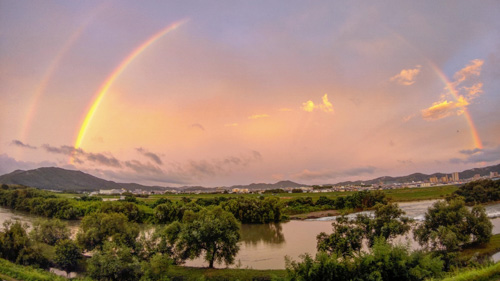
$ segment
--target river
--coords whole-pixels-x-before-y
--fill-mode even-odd
[[[236,263],[230,267],[235,267],[259,269],[281,269],[285,268],[285,255],[294,260],[299,260],[302,254],[307,253],[314,255],[316,252],[316,236],[321,232],[331,233],[332,229],[331,224],[335,217],[327,217],[318,219],[301,221],[295,220],[283,223],[273,224],[243,224],[241,230],[240,251],[235,259]],[[425,212],[436,200],[403,203],[399,204],[400,208],[406,212],[407,216],[411,217],[417,220],[423,219]],[[10,209],[0,208],[0,223],[10,219],[19,220],[31,224],[37,217],[24,213],[8,210]],[[500,234],[500,204],[486,205],[486,211],[493,224],[493,234]],[[417,248],[418,244],[410,237],[399,237],[396,242],[405,243],[409,243],[410,247]],[[186,262],[186,266],[207,266],[207,264],[202,258]],[[69,223],[73,234],[78,230],[78,221],[72,221]]]

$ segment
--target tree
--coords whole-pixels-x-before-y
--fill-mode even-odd
[[[167,255],[157,253],[148,261],[150,262],[144,261],[141,265],[141,269],[144,274],[141,280],[158,280],[165,281],[170,280],[166,274],[172,262],[171,258],[170,260]]]
[[[73,241],[68,239],[60,240],[56,243],[55,250],[55,263],[68,274],[77,268],[79,260],[82,258],[81,249]]]
[[[355,252],[359,252],[360,248],[361,250],[363,235],[363,229],[360,227],[352,224],[346,216],[338,216],[333,224],[332,222],[333,233],[329,235],[323,232],[317,235],[317,247],[318,251],[324,251],[331,255],[333,254],[344,257],[351,256]]]
[[[176,251],[180,253],[183,258],[195,258],[203,254],[205,260],[209,262],[209,267],[214,268],[214,262],[220,263],[223,261],[227,264],[232,264],[239,248],[237,243],[240,237],[239,231],[240,225],[234,216],[220,207],[206,208],[198,213],[194,213],[190,211],[186,212],[184,216],[183,223],[177,232],[172,231],[173,236],[178,236],[171,239],[175,241]]]
[[[43,220],[36,220],[33,224],[33,229],[30,233],[31,237],[36,241],[44,243],[51,245],[55,245],[57,241],[70,238],[70,231],[68,228],[66,223],[58,219],[47,219]]]
[[[111,240],[118,244],[126,245],[130,247],[134,247],[137,237],[139,233],[139,229],[137,225],[128,221],[126,216],[122,214],[112,213],[92,213],[92,214],[85,216],[82,221],[80,230],[77,235],[77,242],[83,249],[92,250],[97,247],[101,247],[106,240]]]
[[[447,252],[459,251],[463,246],[469,243],[485,243],[490,240],[492,233],[492,225],[485,212],[482,206],[474,206],[471,211],[468,210],[463,200],[459,198],[448,201],[438,201],[426,212],[424,222],[414,229],[414,235],[420,244],[428,247],[434,250],[443,250]]]
[[[138,280],[141,275],[141,267],[136,257],[132,255],[132,249],[123,245],[119,245],[113,242],[105,242],[103,245],[102,250],[98,250],[88,261],[87,272],[91,278],[98,280],[120,281],[133,280]]]
[[[19,221],[13,222],[9,220],[3,223],[4,230],[0,232],[0,257],[4,258],[19,264],[28,265],[37,265],[43,267],[47,267],[49,264],[47,259],[41,253],[37,246],[33,244],[26,231],[28,227],[27,224],[21,224]]]
[[[402,235],[410,231],[412,219],[405,217],[404,218],[405,212],[400,209],[398,205],[393,203],[384,204],[376,203],[373,219],[366,215],[357,215],[356,224],[362,228],[364,236],[368,239],[370,246],[373,246],[376,238],[383,237],[387,242],[399,235]]]

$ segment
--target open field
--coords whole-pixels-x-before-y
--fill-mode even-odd
[[[261,196],[268,197],[277,197],[281,199],[286,200],[304,197],[311,197],[314,201],[318,200],[320,196],[325,196],[329,198],[335,198],[352,194],[356,191],[350,191],[342,192],[334,191],[336,192],[312,193],[289,193],[267,194],[224,194],[218,193],[214,194],[210,193],[192,194],[161,194],[151,195],[147,198],[139,198],[137,199],[146,202],[153,202],[161,198],[166,198],[175,201],[184,198],[196,199],[201,198],[210,198],[219,197],[232,198],[241,196],[248,197],[252,197],[256,198]],[[459,188],[451,184],[446,186],[418,188],[409,188],[385,190],[382,191],[394,202],[402,202],[436,199],[442,198],[447,195],[449,195]],[[78,197],[79,195],[71,193],[57,193],[58,196],[66,198],[71,198]],[[120,196],[112,195],[99,195],[100,197],[108,199],[117,198]]]
[[[471,248],[464,249],[461,254],[461,258],[467,259],[471,257],[475,254],[479,256],[485,256],[492,255],[500,251],[500,234],[497,234],[492,236],[490,242],[483,245],[471,247]]]

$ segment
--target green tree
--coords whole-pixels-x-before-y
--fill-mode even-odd
[[[184,216],[183,223],[176,231],[172,231],[172,237],[175,242],[176,251],[184,258],[195,258],[203,254],[205,260],[209,262],[209,267],[214,268],[214,262],[220,263],[223,261],[227,264],[232,264],[239,249],[238,245],[240,224],[232,214],[224,210],[220,207],[206,208],[198,213],[186,212]]]
[[[90,277],[97,280],[116,281],[138,280],[141,276],[141,267],[137,258],[132,253],[132,249],[126,246],[117,244],[113,242],[105,242],[103,245],[102,250],[97,250],[87,263],[87,272]]]
[[[57,241],[70,238],[70,231],[66,223],[58,219],[45,219],[41,220],[36,220],[33,224],[33,228],[31,232],[30,231],[30,236],[36,241],[44,243],[51,245],[55,245]]]
[[[143,274],[141,281],[158,280],[164,281],[171,280],[167,276],[168,270],[173,261],[166,255],[157,253],[148,261],[142,262],[141,266]]]
[[[474,206],[470,212],[462,199],[453,199],[449,201],[438,201],[430,208],[425,215],[425,220],[418,227],[414,229],[414,235],[422,246],[426,246],[433,250],[443,250],[447,252],[459,251],[463,246],[469,243],[484,243],[490,240],[492,233],[492,225],[485,212],[484,208],[480,206]]]
[[[48,260],[42,255],[40,250],[33,244],[26,231],[28,227],[27,224],[23,224],[18,221],[13,222],[9,220],[3,223],[4,229],[0,233],[0,257],[1,257],[19,264],[28,265],[37,265],[43,267],[48,267]]]
[[[375,239],[381,237],[388,241],[399,235],[402,235],[406,233],[410,230],[412,221],[409,217],[404,217],[405,212],[400,209],[398,205],[393,203],[383,204],[377,203],[375,206],[374,215],[372,219],[367,215],[358,215],[355,224],[362,228],[364,236],[369,240],[369,246],[373,246]]]
[[[63,269],[67,274],[72,271],[76,269],[79,261],[82,257],[81,249],[78,247],[74,241],[68,239],[64,239],[58,241],[55,246],[55,262],[59,268]]]
[[[352,224],[346,216],[339,216],[334,223],[332,223],[333,230],[332,234],[329,235],[323,232],[317,235],[317,247],[318,251],[325,251],[331,255],[333,254],[344,257],[353,255],[355,252],[359,252],[362,246],[362,241],[364,233],[362,228]]]
[[[134,247],[139,231],[137,224],[129,222],[124,214],[110,213],[93,213],[84,217],[80,226],[80,230],[77,235],[77,243],[83,248],[87,250],[92,250],[97,247],[101,247],[106,240],[111,240],[118,244],[126,245],[130,247]]]

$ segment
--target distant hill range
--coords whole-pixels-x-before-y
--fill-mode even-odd
[[[95,191],[103,189],[124,189],[132,191],[137,189],[148,190],[162,190],[166,191],[170,190],[197,191],[216,191],[216,188],[207,188],[200,186],[187,186],[178,188],[157,186],[147,186],[134,183],[119,183],[102,179],[80,171],[70,170],[53,167],[45,167],[27,171],[17,170],[11,173],[0,176],[0,184],[15,184],[51,190],[78,191]],[[253,190],[256,189],[272,189],[290,187],[300,187],[305,185],[300,184],[289,181],[281,181],[274,184],[268,184],[262,183],[246,185],[241,185],[229,187],[224,187],[224,189],[229,189],[236,188]]]
[[[385,176],[369,180],[363,181],[351,181],[341,182],[334,185],[346,185],[353,184],[351,185],[367,184],[365,185],[376,184],[382,182],[385,184],[396,183],[405,183],[422,181],[429,180],[430,177],[436,176],[438,179],[446,175],[450,176],[452,173],[435,173],[430,175],[419,173],[415,173],[406,176],[396,177]],[[466,179],[471,178],[478,173],[481,176],[486,176],[490,174],[490,172],[496,172],[500,173],[500,164],[481,168],[475,168],[459,172],[459,179]]]
[[[195,192],[196,191],[203,191],[208,192],[217,190],[217,188],[207,188],[200,186],[186,186],[178,188],[158,186],[149,186],[133,183],[119,183],[102,179],[80,171],[69,170],[53,167],[45,167],[27,171],[17,170],[11,173],[0,176],[0,184],[15,184],[51,190],[78,191],[95,191],[103,189],[124,189],[132,191],[137,189],[148,190],[178,190]],[[451,174],[437,173],[429,175],[419,173],[415,173],[410,175],[398,177],[392,177],[386,176],[364,181],[349,181],[337,183],[334,185],[347,185],[372,184],[382,182],[386,184],[393,183],[405,183],[415,181],[424,181],[434,176],[439,178]],[[306,186],[306,185],[289,181],[280,181],[274,184],[262,183],[254,183],[247,185],[237,185],[222,188],[228,190],[236,188],[254,190],[261,189],[296,188]],[[477,174],[482,176],[489,175],[491,171],[500,173],[500,164],[497,165],[466,170],[459,173],[459,177],[462,179],[470,178]]]

